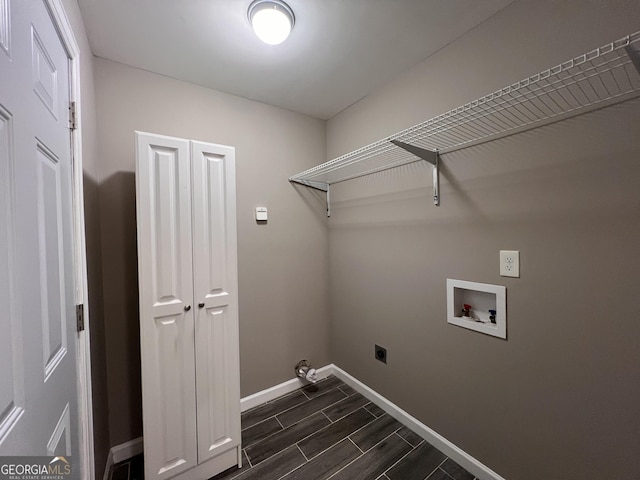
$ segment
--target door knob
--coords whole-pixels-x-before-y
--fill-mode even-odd
[[[184,311],[189,311],[191,309],[191,305],[185,305],[184,307]]]
[[[205,303],[203,302],[199,303],[198,306],[199,308],[203,308],[205,305]]]

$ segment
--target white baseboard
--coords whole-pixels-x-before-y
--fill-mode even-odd
[[[302,387],[304,384],[301,379],[297,377],[248,396],[241,399],[241,412],[244,412],[252,408],[292,392]],[[318,380],[324,379],[333,373],[333,365],[330,365],[316,369]]]
[[[480,480],[505,480],[505,479],[454,444],[397,406],[369,387],[338,367],[332,364],[330,366],[333,374],[338,378],[378,406],[401,423],[412,430]]]
[[[109,474],[112,467],[114,465],[129,459],[135,456],[143,453],[143,437],[140,437],[115,446],[110,449],[108,455],[103,478],[105,480],[109,480]]]

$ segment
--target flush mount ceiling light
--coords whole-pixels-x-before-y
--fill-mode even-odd
[[[254,31],[259,38],[264,42],[271,45],[276,45],[282,43],[289,35],[295,23],[295,19],[293,11],[284,1],[278,0],[254,0],[250,5],[248,11],[248,17]]]

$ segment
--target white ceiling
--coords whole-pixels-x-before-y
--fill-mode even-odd
[[[391,80],[397,74],[418,63],[508,5],[512,0],[286,0],[296,15],[296,24],[288,40],[277,46],[262,44],[253,33],[247,18],[247,9],[251,0],[78,0],[93,53],[100,57],[323,119],[328,119]]]

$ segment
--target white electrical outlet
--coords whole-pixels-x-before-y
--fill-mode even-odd
[[[507,277],[520,277],[519,258],[519,251],[514,251],[500,250],[500,275]]]

